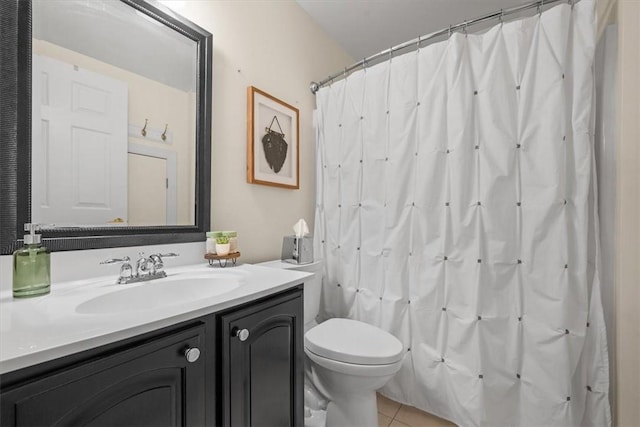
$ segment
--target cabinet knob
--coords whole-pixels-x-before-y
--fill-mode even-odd
[[[233,333],[233,336],[238,338],[241,341],[245,341],[248,339],[249,335],[249,330],[247,329],[235,329]]]
[[[184,353],[186,359],[189,363],[193,363],[195,362],[199,359],[200,355],[200,351],[197,347],[193,347],[191,348],[187,348]]]

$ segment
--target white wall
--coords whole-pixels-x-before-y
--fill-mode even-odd
[[[640,247],[640,48],[640,0],[619,0],[617,17],[619,26],[618,89],[618,139],[616,143],[617,159],[616,246],[615,279],[616,331],[616,413],[617,425],[624,427],[640,426]]]
[[[315,195],[314,148],[315,136],[312,124],[312,112],[315,107],[315,98],[308,89],[310,81],[318,80],[354,62],[347,53],[325,34],[293,0],[233,1],[194,1],[176,2],[183,7],[178,12],[213,34],[214,58],[212,157],[212,229],[237,229],[242,262],[256,262],[280,257],[282,236],[292,233],[291,226],[301,217],[306,218],[312,230]],[[300,109],[300,190],[289,190],[246,183],[246,87],[255,86]],[[139,248],[115,248],[102,250],[54,253],[52,264],[53,282],[89,275],[105,275],[109,270],[97,265],[97,261],[113,256],[136,255]],[[202,261],[204,243],[180,246],[184,256],[179,260],[168,260],[167,265]],[[11,257],[0,257],[0,290],[11,286]],[[173,245],[166,245],[162,250],[169,250]]]

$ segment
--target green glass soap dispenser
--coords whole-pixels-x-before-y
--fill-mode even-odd
[[[14,298],[22,298],[39,296],[48,294],[50,291],[50,250],[41,245],[41,235],[35,233],[41,228],[38,224],[25,224],[25,231],[29,231],[29,234],[24,235],[24,247],[13,252],[13,294]]]

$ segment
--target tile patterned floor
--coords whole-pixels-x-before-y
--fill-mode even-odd
[[[378,421],[379,427],[455,427],[455,424],[407,405],[403,405],[379,394],[377,395],[378,411]]]

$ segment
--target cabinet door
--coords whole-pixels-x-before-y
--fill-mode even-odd
[[[303,332],[302,291],[298,289],[296,291],[220,316],[222,343],[222,380],[223,390],[221,394],[222,425],[235,427],[248,426],[282,427],[303,425],[303,365],[304,361],[302,344]]]
[[[194,360],[195,351],[190,351],[190,363],[185,356],[186,349],[204,350],[205,326],[199,325],[145,343],[125,350],[116,352],[2,391],[1,397],[2,405],[1,426],[44,426],[57,425],[80,426],[189,426],[204,425],[205,419],[204,400],[205,387],[204,378],[205,364],[203,355]]]

